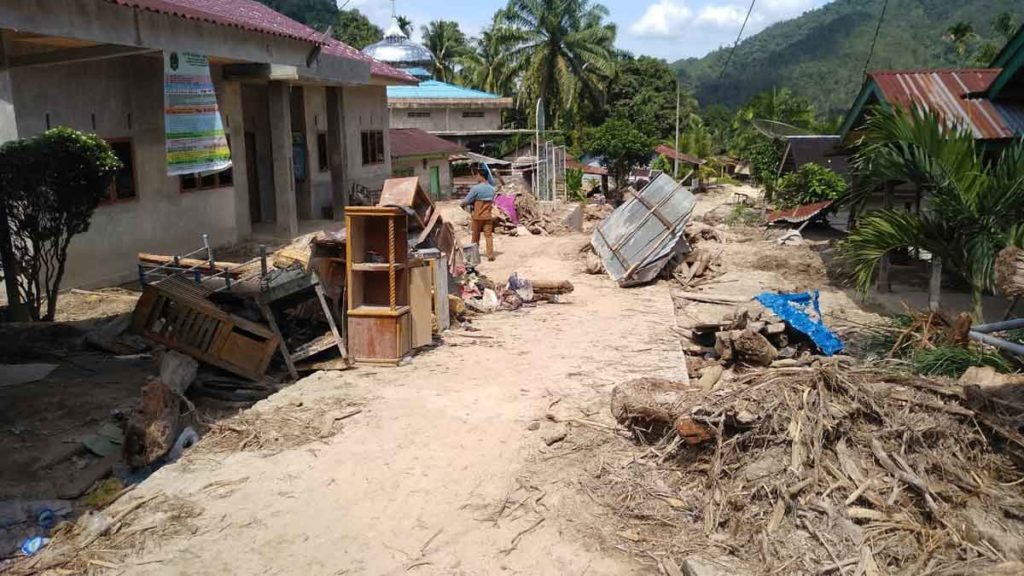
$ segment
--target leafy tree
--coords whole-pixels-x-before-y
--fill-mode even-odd
[[[259,0],[265,5],[295,20],[303,23],[310,27],[321,31],[326,30],[327,26],[333,25],[337,26],[338,7],[332,0]]]
[[[414,31],[414,27],[412,21],[407,17],[403,15],[396,16],[397,23],[399,28],[402,32],[407,38],[411,38]]]
[[[371,44],[378,42],[383,39],[383,32],[381,28],[373,24],[366,16],[356,9],[339,11],[338,23],[333,29],[333,37],[357,49],[362,49]]]
[[[458,22],[443,20],[436,20],[421,28],[424,44],[434,55],[433,69],[432,73],[435,78],[444,82],[454,82],[456,75],[456,63],[462,59],[469,50],[467,38],[460,28]]]
[[[812,163],[806,163],[796,171],[785,175],[779,179],[773,199],[774,203],[780,208],[784,209],[827,200],[837,200],[847,193],[847,183],[843,177],[828,168]]]
[[[676,79],[671,69],[665,61],[647,56],[634,57],[626,53],[619,58],[615,75],[608,86],[607,105],[601,108],[601,113],[628,120],[649,136],[660,139],[669,137],[674,133],[676,112]],[[697,111],[697,102],[687,90],[681,100],[680,112],[684,121]]]
[[[586,197],[582,194],[583,174],[582,170],[577,168],[567,169],[565,175],[565,185],[570,197],[578,201],[585,201]]]
[[[506,47],[510,60],[521,74],[521,87],[527,102],[543,97],[548,110],[553,112],[555,125],[559,124],[560,117],[575,110],[581,99],[600,104],[604,99],[604,88],[614,71],[613,45],[616,33],[615,25],[604,21],[609,13],[603,5],[593,4],[588,0],[510,0],[507,8],[499,13],[500,42]]]
[[[995,41],[988,41],[984,43],[978,48],[977,53],[974,58],[975,65],[981,67],[989,67],[998,54],[1002,45],[1009,41],[1014,35],[1017,29],[1017,25],[1016,20],[1013,14],[1009,12],[1004,12],[997,15],[993,20],[991,24],[992,30],[996,35]]]
[[[990,159],[968,130],[959,127],[951,128],[934,112],[877,109],[867,123],[864,136],[854,161],[857,188],[851,193],[851,201],[856,202],[896,180],[908,181],[929,196],[929,201],[920,214],[894,210],[884,210],[872,213],[860,220],[857,228],[841,245],[840,256],[851,265],[856,285],[865,290],[870,287],[878,264],[887,253],[898,249],[915,248],[927,251],[971,286],[974,318],[983,320],[982,295],[993,287],[993,266],[998,252],[1008,245],[1024,245],[1024,144],[1018,142]]]
[[[602,165],[606,167],[615,179],[617,188],[621,188],[626,183],[626,178],[633,167],[645,163],[650,156],[653,148],[653,141],[625,120],[612,118],[598,127],[587,130],[584,135],[584,149],[588,152],[602,157]]]
[[[33,320],[53,320],[60,286],[64,273],[68,247],[73,236],[88,230],[93,211],[107,195],[109,186],[121,163],[105,141],[96,136],[65,128],[54,128],[36,137],[9,142],[0,147],[0,224],[0,254],[12,317],[23,320],[25,314]]]

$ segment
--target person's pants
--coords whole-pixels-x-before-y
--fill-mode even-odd
[[[480,237],[482,231],[486,242],[486,254],[489,260],[494,260],[493,243],[493,220],[472,220],[472,225],[471,229],[472,235],[472,242],[479,246]]]

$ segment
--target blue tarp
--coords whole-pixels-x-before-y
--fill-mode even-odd
[[[759,302],[778,316],[794,329],[807,335],[818,347],[824,355],[831,356],[843,350],[844,346],[837,336],[825,326],[819,305],[819,291],[787,294],[771,292],[765,292],[755,298]],[[815,317],[811,316],[812,311]]]

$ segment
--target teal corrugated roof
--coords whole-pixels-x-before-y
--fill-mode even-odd
[[[424,80],[417,86],[387,86],[387,95],[389,99],[496,99],[501,97],[490,93],[433,80]]]

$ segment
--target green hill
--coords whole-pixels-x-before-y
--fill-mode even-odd
[[[832,116],[845,113],[861,86],[863,69],[875,30],[883,0],[837,0],[797,18],[775,24],[740,43],[723,78],[718,78],[729,53],[728,48],[719,49],[703,57],[677,61],[672,65],[684,82],[693,88],[702,106],[722,104],[735,108],[758,93],[776,87],[786,87],[811,101],[820,113]],[[993,20],[1001,13],[1011,13],[1018,23],[1024,21],[1024,2],[1016,0],[890,0],[872,60],[871,69],[970,66],[983,57],[985,50],[1003,44],[1004,38],[993,29]],[[960,21],[971,23],[977,36],[969,41],[967,53],[961,57],[952,43],[944,38],[947,28]]]

